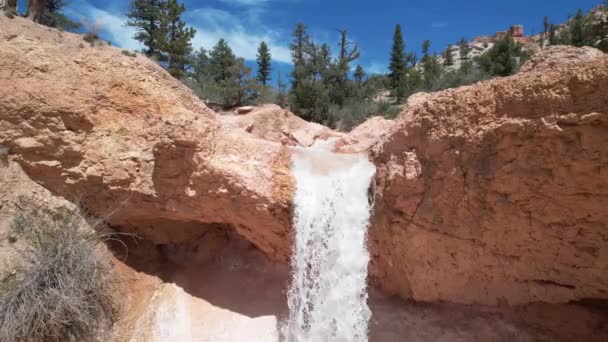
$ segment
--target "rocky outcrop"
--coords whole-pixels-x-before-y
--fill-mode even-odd
[[[367,120],[337,141],[335,146],[336,152],[347,153],[354,153],[368,150],[377,140],[384,133],[395,124],[395,120],[389,120],[379,116],[375,116]]]
[[[112,47],[86,44],[79,35],[52,30],[18,18],[10,19],[0,15],[0,144],[5,145],[30,177],[55,193],[70,199],[79,198],[82,204],[99,216],[106,217],[113,228],[136,233],[159,244],[165,244],[198,239],[219,226],[239,233],[276,260],[287,260],[289,252],[293,182],[290,173],[291,162],[287,148],[276,142],[268,141],[226,125],[185,87],[156,64],[142,56],[131,57]]]
[[[555,45],[546,47],[543,52],[534,55],[520,67],[520,72],[530,72],[534,71],[539,72],[543,70],[550,70],[555,67],[559,67],[564,68],[569,65],[574,65],[574,66],[586,63],[590,63],[605,56],[603,52],[594,48],[588,47],[578,47],[559,45]]]
[[[256,107],[248,107],[250,110],[239,115],[221,115],[220,118],[225,127],[240,129],[245,131],[259,138],[270,141],[279,142],[285,145],[296,146],[309,146],[313,144],[316,139],[326,139],[333,136],[340,136],[340,134],[322,125],[308,122],[275,104],[268,104]]]
[[[516,75],[422,96],[421,100],[408,103],[397,123],[372,149],[373,160],[377,167],[375,182],[375,209],[369,235],[372,260],[370,271],[374,280],[387,291],[418,300],[492,304],[517,304],[538,301],[563,302],[588,298],[608,299],[608,143],[608,57],[590,49],[558,48],[546,49],[545,54],[536,57]],[[551,60],[556,50],[583,53],[579,59],[570,57],[564,64],[539,62]]]

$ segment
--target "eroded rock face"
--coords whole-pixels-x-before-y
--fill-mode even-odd
[[[395,124],[395,120],[389,120],[379,116],[373,117],[367,120],[336,142],[336,151],[344,153],[354,153],[368,150],[377,140],[384,133]]]
[[[238,129],[242,130],[262,139],[270,141],[279,142],[284,145],[295,146],[311,146],[316,139],[326,139],[333,136],[338,136],[342,135],[320,124],[308,122],[275,104],[266,104],[258,107],[246,107],[250,110],[240,115],[223,115],[219,116],[220,120],[224,123],[224,127]]]
[[[277,260],[287,260],[289,252],[293,182],[290,173],[291,162],[287,148],[279,143],[260,139],[251,134],[228,127],[185,87],[153,62],[141,56],[133,57],[122,54],[120,49],[104,46],[90,47],[80,36],[46,28],[18,18],[11,20],[0,15],[0,144],[7,146],[30,177],[55,193],[71,199],[80,198],[82,204],[98,215],[109,218],[109,223],[117,229],[135,232],[157,243],[171,243],[197,239],[220,224],[232,228]]]
[[[378,167],[375,182],[375,209],[369,235],[372,260],[370,271],[374,280],[387,291],[418,300],[492,304],[517,304],[537,301],[562,302],[587,298],[608,298],[608,147],[608,56],[588,49],[568,48],[570,57],[565,64],[554,63],[537,71],[531,66],[545,64],[552,57],[539,55],[519,74],[423,96],[420,100],[409,103],[396,124],[372,149],[373,160]],[[578,60],[571,55],[574,50],[583,53]]]

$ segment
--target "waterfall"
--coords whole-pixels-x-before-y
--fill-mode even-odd
[[[367,304],[367,289],[366,282],[369,257],[366,242],[366,232],[369,221],[370,207],[368,200],[368,190],[375,168],[365,154],[338,154],[332,152],[335,141],[318,142],[310,148],[294,148],[294,170],[296,182],[294,226],[295,232],[294,252],[292,258],[293,280],[288,294],[289,316],[286,335],[289,342],[347,342],[367,341],[368,327],[371,312]]]

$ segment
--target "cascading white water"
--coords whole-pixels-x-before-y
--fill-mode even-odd
[[[369,257],[366,244],[366,234],[370,212],[370,205],[368,201],[368,190],[375,168],[365,154],[339,154],[331,152],[336,141],[321,141],[309,148],[294,148],[294,170],[296,182],[294,226],[295,230],[295,246],[292,258],[293,280],[288,294],[289,318],[286,335],[289,342],[350,342],[367,341],[368,327],[371,312],[367,304],[367,289],[366,282]]]

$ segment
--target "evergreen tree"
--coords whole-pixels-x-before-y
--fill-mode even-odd
[[[356,43],[348,41],[347,34],[348,36],[348,30],[339,30],[340,36],[340,40],[339,44],[340,48],[338,63],[345,75],[349,70],[349,63],[359,58],[360,57],[360,53],[358,49],[358,45]]]
[[[27,10],[25,16],[34,22],[42,24],[43,22],[44,14],[46,5],[44,0],[28,0],[27,5]]]
[[[586,45],[585,24],[585,17],[581,9],[579,9],[570,24],[570,43],[575,46],[580,47]]]
[[[294,69],[292,73],[292,89],[297,87],[301,80],[307,76],[305,55],[305,51],[310,44],[310,40],[306,26],[302,23],[297,23],[292,35],[293,39],[290,47]]]
[[[350,63],[354,61],[360,57],[360,53],[357,44],[348,40],[348,30],[339,30],[340,35],[339,46],[340,50],[337,62],[333,66],[331,60],[331,56],[328,56],[326,64],[334,69],[330,74],[330,81],[327,85],[331,93],[331,101],[341,107],[342,107],[346,98],[352,96],[353,88],[351,82],[348,78],[348,74],[350,70]]]
[[[270,79],[271,65],[271,55],[268,47],[266,43],[262,41],[258,49],[257,56],[257,62],[258,66],[257,79],[264,87],[267,83]]]
[[[431,47],[431,42],[429,40],[425,40],[424,42],[423,40],[422,48],[423,58],[428,56],[429,55],[430,45]]]
[[[405,51],[405,45],[400,24],[397,24],[394,31],[393,39],[393,43],[390,56],[389,71],[389,76],[391,87],[393,90],[393,95],[397,98],[402,98],[404,94],[403,83],[407,70]]]
[[[361,65],[357,65],[355,71],[353,75],[354,79],[357,84],[361,84],[366,75],[364,70],[362,66]]]
[[[522,44],[514,41],[511,37],[506,37],[496,42],[492,48],[482,55],[477,58],[477,63],[482,70],[494,76],[508,76],[514,74],[518,70],[520,63],[524,61],[528,56],[523,50]]]
[[[235,106],[240,106],[251,100],[255,97],[256,87],[255,81],[251,76],[252,69],[246,66],[243,58],[237,58],[228,70],[230,77],[222,81],[222,85],[225,87],[226,97],[225,103],[226,102]]]
[[[5,11],[6,12],[12,13],[14,15],[18,14],[17,13],[17,0],[6,0]]]
[[[168,70],[175,78],[180,78],[186,75],[186,65],[190,62],[189,58],[192,52],[191,41],[197,31],[193,28],[187,27],[185,22],[181,20],[181,15],[185,10],[184,4],[180,4],[175,0],[168,0],[165,7],[164,17],[162,17],[161,26],[166,29],[167,35],[165,43],[161,50],[167,55],[164,59],[168,61]]]
[[[543,21],[543,26],[544,30],[543,33],[543,40],[548,40],[549,38],[549,31],[551,27],[551,24],[548,16],[544,16]]]
[[[451,46],[447,46],[449,47],[444,51],[443,55],[444,61],[444,65],[447,66],[452,66],[454,63],[453,57],[451,49]]]
[[[556,30],[557,30],[555,25],[554,24],[550,24],[549,33],[549,44],[551,45],[555,45],[558,43],[557,38]]]
[[[197,81],[201,81],[201,80],[210,76],[210,61],[206,50],[202,47],[197,51],[195,52],[192,58],[193,62],[193,66],[194,76]]]
[[[428,55],[423,58],[423,64],[422,64],[424,72],[424,84],[426,90],[432,90],[433,85],[436,81],[441,75],[442,70],[436,54]]]
[[[143,51],[147,56],[158,60],[162,60],[162,50],[166,42],[166,36],[161,23],[164,14],[165,0],[131,0],[129,7],[128,20],[125,25],[136,28],[136,32],[133,38],[141,43],[146,47]]]
[[[286,107],[287,103],[287,95],[286,97],[287,91],[287,85],[283,80],[281,76],[281,72],[279,70],[277,79],[278,85],[277,83],[278,89],[277,100],[277,104],[282,107]]]
[[[231,76],[231,68],[236,62],[236,58],[234,54],[226,41],[222,37],[212,49],[210,53],[210,74],[212,78],[215,82],[220,82],[229,79]]]
[[[42,24],[51,27],[59,28],[67,30],[71,30],[79,27],[80,24],[71,20],[66,16],[62,12],[62,11],[66,4],[64,0],[46,0],[44,12],[42,16]]]
[[[461,60],[466,61],[469,59],[470,47],[466,39],[466,38],[463,37],[459,42],[459,51]]]

